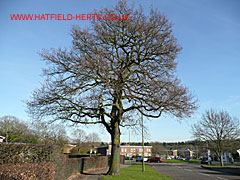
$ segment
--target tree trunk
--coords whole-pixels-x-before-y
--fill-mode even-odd
[[[114,129],[111,135],[112,145],[111,153],[110,166],[107,174],[112,175],[120,175],[120,132],[119,125],[120,124],[116,123],[115,122]]]
[[[220,157],[220,162],[221,166],[224,166],[223,158],[223,154],[221,152]]]

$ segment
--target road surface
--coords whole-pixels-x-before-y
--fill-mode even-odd
[[[238,175],[231,174],[217,171],[210,170],[202,168],[200,164],[190,163],[150,163],[151,167],[163,174],[175,180],[240,180],[240,176]]]

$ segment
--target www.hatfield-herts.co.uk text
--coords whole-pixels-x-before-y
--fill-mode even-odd
[[[32,21],[51,20],[90,20],[130,20],[129,15],[123,14],[103,14],[105,15],[99,14],[74,14],[76,15],[70,14],[10,14],[11,21],[12,20],[25,20]]]

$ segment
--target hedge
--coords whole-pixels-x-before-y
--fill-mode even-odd
[[[50,162],[54,161],[54,157],[56,153],[59,153],[59,148],[58,146],[46,145],[24,144],[6,143],[0,143],[0,165],[3,164],[19,164],[28,162],[32,163],[33,162],[37,163],[42,162]]]
[[[71,156],[64,154],[62,154],[60,148],[57,146],[44,145],[26,144],[0,143],[0,179],[3,180],[54,180],[64,180],[72,175],[77,173],[81,173],[85,171],[103,168],[107,168],[108,164],[108,156],[99,156],[85,157]]]
[[[19,164],[13,165],[15,164],[1,165],[0,168],[0,179],[3,180],[54,180],[54,173],[55,175],[54,167],[52,163],[22,163],[24,164]]]

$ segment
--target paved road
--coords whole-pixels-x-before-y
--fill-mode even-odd
[[[188,163],[150,163],[151,167],[163,174],[174,179],[175,180],[240,180],[240,176],[222,172],[210,170],[202,168],[200,164]]]

